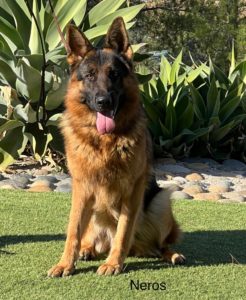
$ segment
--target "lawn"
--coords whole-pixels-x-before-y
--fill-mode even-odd
[[[125,273],[115,277],[99,277],[95,272],[101,261],[85,262],[79,262],[74,276],[67,278],[51,279],[46,277],[46,272],[53,264],[57,262],[62,252],[64,244],[64,237],[70,204],[70,195],[54,193],[45,193],[41,194],[24,192],[1,191],[0,198],[0,264],[1,268],[0,287],[0,299],[43,299],[74,299],[110,300],[121,299],[178,299],[245,299],[246,291],[246,206],[242,204],[219,204],[207,202],[179,201],[174,204],[174,211],[185,233],[183,242],[176,247],[186,256],[187,262],[185,266],[172,266],[162,263],[155,259],[144,259],[128,258],[125,265]],[[152,287],[157,288],[158,284],[162,283],[163,290],[141,290],[131,289],[132,280],[136,284],[145,282],[158,283]]]

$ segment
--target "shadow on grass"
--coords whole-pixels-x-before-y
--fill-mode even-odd
[[[209,265],[222,264],[235,263],[246,264],[246,230],[234,230],[230,231],[205,231],[185,232],[183,242],[177,247],[178,251],[182,251],[187,258],[188,265]]]
[[[246,255],[245,251],[246,247],[246,230],[235,230],[233,231],[207,231],[185,232],[183,240],[180,244],[173,247],[178,252],[184,254],[186,258],[186,263],[181,267],[187,267],[206,266],[226,264],[246,264]],[[131,262],[126,264],[124,272],[127,273],[133,271],[146,269],[147,270],[156,270],[168,267],[175,267],[177,266],[172,266],[157,259],[149,259],[145,261]]]
[[[59,241],[65,240],[65,235],[63,234],[58,234],[54,235],[14,235],[0,236],[0,246],[1,248],[6,246],[9,245],[13,245],[21,243],[40,242]],[[2,249],[1,252],[3,251]]]
[[[184,238],[182,242],[174,247],[177,251],[182,253],[186,256],[187,260],[185,267],[204,266],[223,264],[229,264],[233,263],[246,264],[246,256],[245,252],[246,246],[246,230],[235,230],[233,231],[205,231],[187,232],[184,234]],[[64,235],[60,234],[55,235],[13,235],[0,237],[0,248],[10,245],[21,243],[38,242],[61,241],[65,240]],[[131,272],[129,271],[148,269],[148,270],[161,268],[171,266],[165,263],[164,263],[157,259],[148,259],[135,262],[130,262],[125,265],[125,272]],[[75,274],[92,272],[96,271],[97,267],[91,266],[86,267],[86,262],[85,264],[85,268],[80,268],[76,270]],[[13,253],[1,248],[0,255],[15,254]]]

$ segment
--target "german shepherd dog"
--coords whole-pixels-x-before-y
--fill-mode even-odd
[[[170,199],[170,191],[161,190],[157,185],[151,173],[151,151],[152,147],[146,124],[146,119],[141,106],[138,84],[133,71],[132,60],[133,53],[123,19],[119,17],[114,20],[106,36],[103,48],[98,49],[93,47],[84,34],[71,24],[67,29],[67,41],[71,51],[67,59],[71,67],[71,75],[65,100],[65,110],[61,126],[65,141],[65,147],[68,166],[72,179],[72,203],[64,252],[58,264],[51,268],[48,272],[48,276],[53,277],[66,276],[72,274],[75,269],[75,263],[78,258],[86,260],[91,259],[102,253],[108,253],[106,261],[96,270],[99,275],[115,275],[122,271],[124,261],[128,254],[139,256],[157,256],[173,264],[182,263],[185,259],[183,255],[170,250],[169,245],[173,243],[179,238],[180,230],[172,213]]]

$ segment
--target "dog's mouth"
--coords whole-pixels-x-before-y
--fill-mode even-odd
[[[114,131],[115,127],[115,123],[113,111],[109,111],[111,112],[97,112],[97,116],[96,123],[97,131],[101,134],[111,133]]]
[[[96,125],[97,131],[101,134],[112,133],[114,130],[116,126],[115,121],[115,116],[118,110],[119,100],[118,98],[115,102],[114,108],[110,110],[98,111],[97,110],[96,117]]]

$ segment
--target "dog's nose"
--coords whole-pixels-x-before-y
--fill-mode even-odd
[[[101,108],[106,108],[110,106],[111,102],[109,97],[105,96],[98,96],[96,99],[96,104]]]

